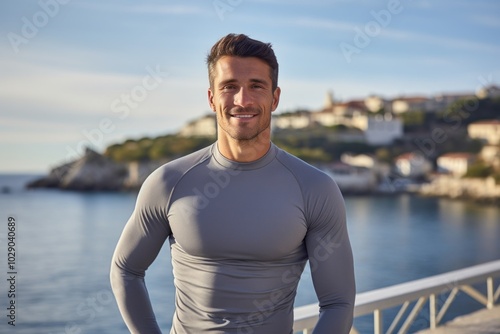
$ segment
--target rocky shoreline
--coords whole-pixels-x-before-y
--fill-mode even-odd
[[[97,152],[87,148],[85,153],[81,158],[54,168],[46,175],[27,184],[27,188],[53,188],[65,190],[84,191],[123,191],[138,190],[149,174],[168,160],[152,161],[117,162]],[[419,187],[386,191],[360,192],[366,195],[372,194],[398,194],[405,192],[424,196],[452,198],[488,204],[500,204],[500,187],[493,178],[481,179],[458,178],[445,175],[434,176],[431,182],[418,185]],[[349,189],[342,189],[344,194],[349,195],[360,193]]]
[[[86,191],[113,191],[134,190],[139,189],[142,184],[148,175],[167,161],[126,162],[128,163],[122,163],[116,162],[99,153],[87,148],[85,153],[81,158],[54,168],[45,176],[35,180],[27,184],[27,188],[56,188],[65,190]]]
[[[481,178],[461,178],[445,175],[441,175],[434,178],[431,182],[421,185],[418,191],[418,194],[426,196],[445,197],[455,199],[469,200],[480,203],[491,204],[500,204],[500,185],[491,177],[483,179]]]

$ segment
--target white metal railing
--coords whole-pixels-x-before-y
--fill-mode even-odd
[[[391,334],[399,326],[398,333],[403,334],[407,332],[427,301],[429,302],[429,326],[432,330],[437,327],[459,291],[462,291],[489,309],[493,308],[500,296],[500,283],[496,288],[494,279],[500,277],[500,260],[490,262],[442,274],[370,291],[357,294],[354,312],[354,317],[373,314],[373,334],[384,334],[382,314],[384,310],[401,305],[399,311],[385,333]],[[312,304],[294,308],[294,332],[310,333],[318,320],[318,304]],[[478,291],[472,285],[486,282],[486,295]],[[446,296],[442,305],[438,305],[437,296]],[[353,327],[350,333],[357,334],[357,330]],[[412,311],[406,312],[413,302]],[[401,320],[405,321],[400,325]]]

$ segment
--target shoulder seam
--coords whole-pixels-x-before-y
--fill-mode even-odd
[[[309,216],[307,211],[307,207],[304,195],[304,191],[302,186],[297,176],[292,169],[287,166],[282,160],[279,154],[283,154],[287,155],[290,154],[280,149],[279,150],[277,155],[276,153],[276,158],[282,166],[288,170],[295,180],[300,190],[304,212],[306,219],[306,224],[309,229],[309,223],[310,223],[308,218]]]
[[[191,166],[183,172],[181,176],[177,179],[175,183],[172,187],[168,197],[167,206],[165,209],[166,211],[166,216],[168,216],[168,213],[170,209],[171,204],[172,196],[179,182],[192,170],[207,160],[212,156],[212,145],[211,147],[207,147],[208,153],[207,155],[195,164]]]

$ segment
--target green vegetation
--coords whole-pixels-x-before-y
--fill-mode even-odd
[[[494,172],[492,176],[494,179],[496,184],[500,184],[500,170],[499,170],[495,172]]]
[[[338,125],[329,127],[321,126],[314,126],[303,129],[284,129],[273,132],[273,141],[276,145],[310,163],[325,162],[339,160],[342,154],[346,153],[375,155],[380,162],[392,163],[395,157],[406,152],[422,152],[431,160],[444,153],[457,152],[469,152],[473,154],[478,154],[485,143],[467,137],[467,125],[474,121],[482,119],[498,119],[498,111],[500,107],[500,99],[472,99],[462,100],[452,104],[444,110],[435,113],[415,112],[400,115],[403,119],[406,137],[398,140],[388,146],[375,146],[365,143],[363,134],[361,130],[343,125]],[[105,151],[105,155],[118,162],[160,160],[171,160],[190,153],[207,146],[216,141],[215,137],[184,137],[174,134],[170,134],[153,138],[146,137],[136,140],[131,139],[121,143],[109,146]],[[487,166],[479,164],[470,168],[467,177],[478,177],[493,176],[500,183],[500,171],[496,171]],[[305,113],[305,109],[281,114],[284,115]],[[419,142],[426,142],[424,148],[417,146]]]
[[[346,139],[342,136],[361,136],[362,134],[360,130],[348,127],[344,125],[338,125],[330,127],[317,126],[305,129],[298,129],[280,130],[273,135],[273,142],[279,147],[302,159],[311,163],[324,162],[339,160],[342,154],[347,152],[356,154],[367,153],[373,153],[376,148],[366,143],[356,141],[352,139]]]
[[[442,124],[447,124],[455,128],[466,126],[471,123],[479,120],[492,119],[498,119],[498,111],[500,108],[500,98],[487,98],[483,99],[471,98],[469,99],[462,99],[451,104],[443,110],[436,113],[436,121]]]
[[[488,165],[483,162],[479,161],[469,167],[468,168],[467,173],[463,176],[466,178],[485,178],[491,176],[493,176],[494,171],[492,166]]]
[[[108,147],[105,152],[105,155],[118,162],[143,161],[165,159],[170,160],[195,151],[211,144],[216,139],[208,137],[183,137],[171,134],[154,138],[144,138],[137,140],[130,139],[121,144],[115,144]]]
[[[273,142],[278,146],[304,160],[312,163],[338,160],[342,154],[348,152],[357,154],[366,153],[374,153],[377,148],[362,142],[342,141],[342,134],[361,135],[360,131],[342,125],[333,127],[323,127],[319,126],[311,129],[295,130],[283,130],[273,135]],[[188,154],[211,144],[216,140],[212,137],[184,137],[173,134],[152,138],[145,137],[137,140],[130,139],[120,143],[109,146],[105,151],[105,155],[118,162],[143,161],[148,161],[164,159],[169,160]]]
[[[403,123],[404,128],[408,130],[415,128],[417,129],[425,125],[427,120],[427,113],[424,111],[412,111],[414,112],[409,112],[399,115]]]

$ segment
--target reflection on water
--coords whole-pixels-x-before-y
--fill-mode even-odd
[[[10,194],[0,194],[0,219],[6,221],[9,215],[14,215],[18,223],[18,255],[17,310],[18,320],[14,333],[127,333],[110,291],[108,275],[111,256],[122,229],[133,209],[136,193],[84,193],[44,190],[28,191],[16,186],[14,181]],[[347,197],[348,226],[354,253],[358,292],[365,291],[449,271],[500,258],[500,244],[496,238],[500,233],[500,209],[441,199],[406,196],[394,197]],[[174,294],[168,246],[164,249],[145,277],[161,328],[167,333],[173,311]],[[316,301],[309,273],[306,269],[299,287],[296,305],[302,305]],[[5,246],[7,229],[0,227],[0,243]],[[7,268],[4,248],[0,253],[0,267]],[[6,333],[11,329],[4,320],[0,325],[0,333]],[[0,291],[7,291],[6,280],[1,279]],[[5,177],[0,176],[0,186],[5,184]],[[6,306],[6,298],[0,298],[0,304]]]

